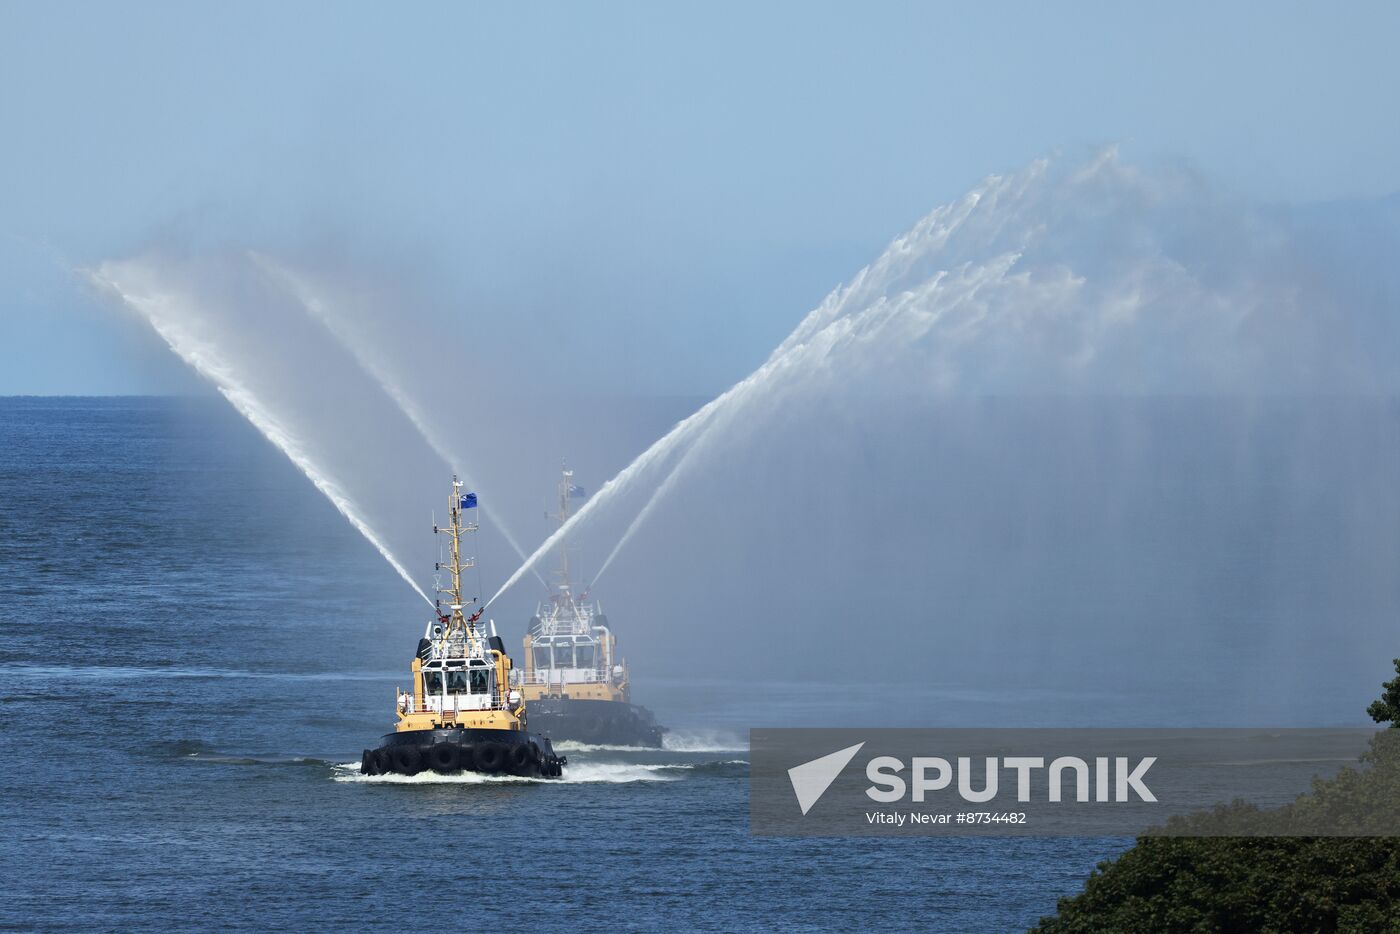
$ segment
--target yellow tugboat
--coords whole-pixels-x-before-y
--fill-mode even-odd
[[[525,667],[512,673],[512,684],[522,692],[532,723],[555,739],[597,744],[660,747],[665,730],[647,708],[631,703],[629,675],[625,661],[617,656],[617,641],[599,604],[590,601],[587,590],[576,596],[572,587],[567,546],[561,542],[559,581],[531,619],[524,641]],[[583,493],[573,482],[573,471],[563,470],[559,485],[559,523],[568,521],[571,499]]]
[[[545,778],[559,777],[567,760],[555,754],[550,739],[526,731],[526,707],[519,691],[511,688],[512,663],[491,623],[481,624],[481,610],[466,616],[465,612],[477,599],[463,600],[462,572],[475,565],[474,559],[462,556],[462,533],[476,531],[477,525],[463,523],[462,512],[476,507],[476,495],[462,492],[462,483],[454,477],[449,509],[450,525],[433,531],[450,537],[451,561],[437,566],[450,573],[450,587],[439,589],[436,617],[428,625],[411,664],[412,691],[396,692],[396,730],[385,735],[381,747],[362,753],[361,773],[371,775],[390,773],[413,775],[428,769],[440,773],[467,771]],[[451,599],[444,613],[441,596]]]

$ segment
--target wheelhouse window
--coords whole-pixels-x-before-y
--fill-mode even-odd
[[[438,694],[445,684],[446,693],[452,695],[463,695],[467,694],[482,695],[491,693],[492,669],[485,667],[475,667],[468,669],[452,669],[445,672],[424,672],[425,689],[428,694]]]

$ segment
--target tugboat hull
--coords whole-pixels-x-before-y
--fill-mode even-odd
[[[424,730],[410,730],[385,734],[381,747],[363,752],[360,772],[367,775],[394,774],[412,775],[427,771],[445,774],[472,772],[538,778],[554,778],[560,776],[567,759],[555,754],[550,739],[529,732],[492,729],[450,728],[435,728]]]
[[[532,727],[548,734],[553,739],[599,745],[615,745],[660,748],[666,728],[659,725],[651,711],[644,707],[621,701],[576,699],[556,696],[526,702],[527,716]]]

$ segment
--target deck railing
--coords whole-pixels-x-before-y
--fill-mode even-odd
[[[485,699],[488,695],[449,695],[445,698],[435,695],[425,697],[423,703],[415,704],[412,694],[400,694],[397,708],[405,713],[444,713],[457,714],[472,713],[490,709],[497,709],[503,706],[504,701],[498,690],[489,696],[489,706],[479,706],[479,699]],[[462,703],[465,699],[470,703]]]
[[[562,672],[555,669],[535,669],[528,672],[518,669],[511,671],[511,681],[512,685],[533,684],[606,683],[608,679],[606,671],[599,669],[587,669],[582,671],[581,676],[571,673],[568,679],[563,678]]]

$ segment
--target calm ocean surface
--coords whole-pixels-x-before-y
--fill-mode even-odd
[[[423,621],[406,613],[402,583],[284,459],[213,401],[138,399],[0,399],[0,747],[6,760],[0,802],[0,926],[11,928],[269,928],[350,927],[555,930],[900,930],[1003,931],[1026,927],[1079,887],[1096,862],[1122,848],[1123,840],[766,840],[747,834],[746,729],[785,722],[784,708],[768,705],[761,722],[737,699],[715,704],[710,684],[637,678],[636,696],[676,729],[670,750],[570,749],[570,779],[556,783],[360,779],[358,754],[390,726],[390,705]],[[813,720],[804,691],[792,690],[793,720]]]

